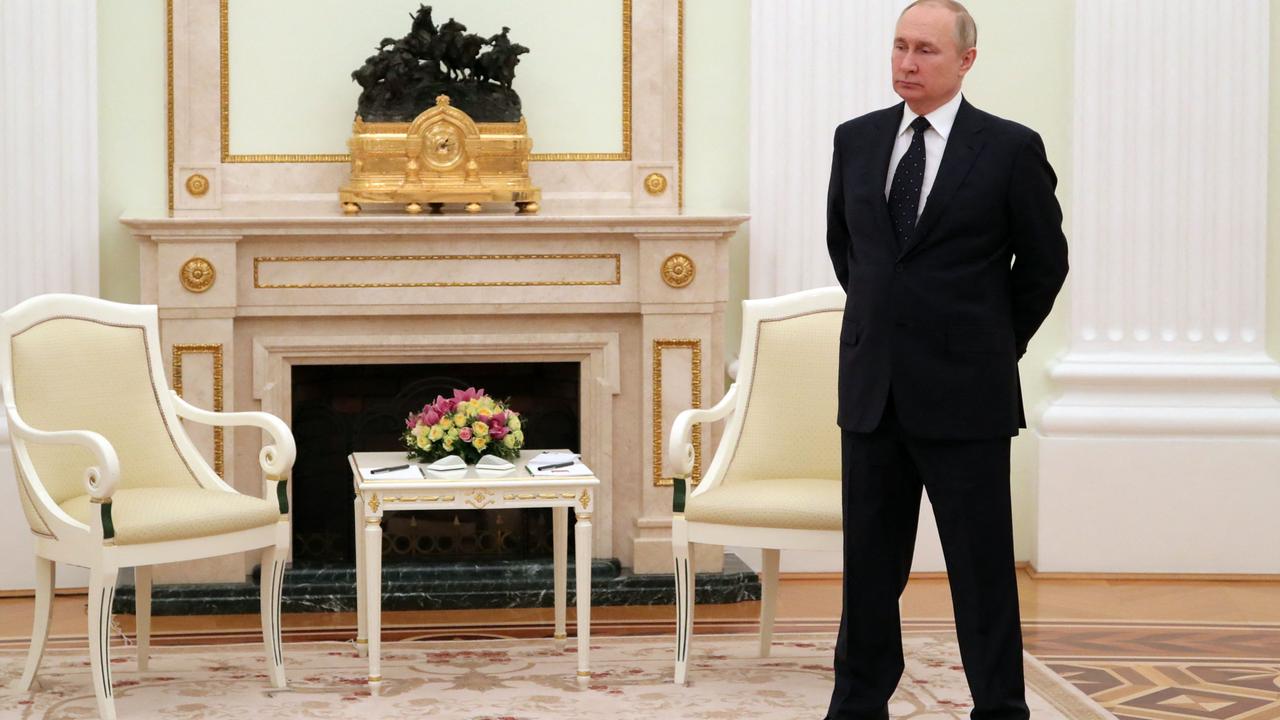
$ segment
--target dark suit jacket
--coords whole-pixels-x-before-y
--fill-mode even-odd
[[[934,184],[912,238],[898,252],[884,191],[889,160],[903,112],[902,104],[846,121],[836,129],[828,202],[827,244],[837,278],[848,294],[840,341],[838,424],[847,431],[870,432],[879,423],[891,388],[900,425],[914,436],[944,438],[985,438],[1015,435],[1025,424],[1017,365],[1031,338],[1049,312],[1068,271],[1066,240],[1061,230],[1062,213],[1054,194],[1056,179],[1039,136],[1031,129],[978,110],[962,99]]]

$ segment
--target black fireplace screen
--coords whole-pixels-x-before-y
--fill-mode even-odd
[[[519,363],[405,364],[294,366],[292,370],[292,424],[298,451],[292,482],[293,555],[295,564],[350,563],[354,561],[353,489],[347,456],[352,452],[398,450],[406,416],[439,395],[450,396],[454,388],[482,388],[495,399],[506,400],[523,418],[526,448],[565,448],[580,452],[579,364],[575,363]],[[551,512],[547,509],[395,512],[386,516],[383,527],[383,562],[391,563],[550,557],[552,549]]]

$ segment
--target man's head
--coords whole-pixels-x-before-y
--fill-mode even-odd
[[[896,26],[892,57],[893,90],[919,115],[925,115],[949,101],[960,89],[964,77],[976,59],[976,25],[964,6],[953,0],[916,0],[903,11]]]

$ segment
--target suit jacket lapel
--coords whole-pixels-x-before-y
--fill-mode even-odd
[[[910,240],[899,256],[904,256],[922,243],[936,224],[951,199],[969,172],[983,145],[980,133],[983,127],[979,114],[967,101],[962,98],[940,165],[924,209]]]
[[[884,188],[887,180],[889,163],[905,103],[900,103],[880,114],[877,121],[867,139],[866,151],[861,155],[867,159],[863,169],[864,181],[868,183],[881,199],[878,205],[877,221],[891,249],[895,243],[892,222],[887,203],[884,199]]]

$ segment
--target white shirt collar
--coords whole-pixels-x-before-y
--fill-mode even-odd
[[[946,141],[952,128],[962,100],[962,93],[958,91],[953,98],[925,116],[931,127]],[[906,132],[911,123],[919,116],[911,110],[909,105],[903,104],[903,114],[898,133],[899,136]]]

